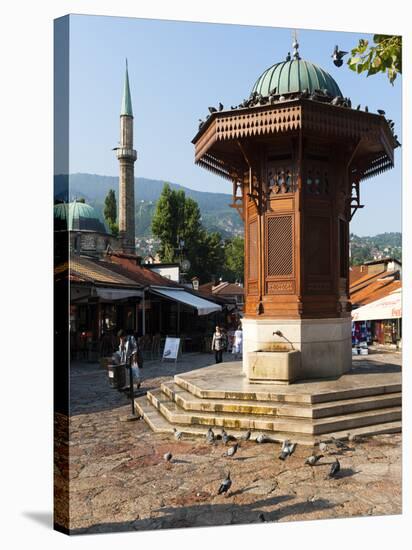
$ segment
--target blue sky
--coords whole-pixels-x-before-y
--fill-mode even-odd
[[[226,106],[237,104],[249,95],[255,81],[267,67],[283,59],[291,48],[292,34],[290,29],[197,23],[76,15],[70,20],[70,173],[86,172],[104,175],[118,175],[118,165],[113,149],[119,140],[119,118],[126,57],[128,61],[134,115],[135,147],[139,153],[134,175],[174,182],[194,189],[231,193],[231,184],[193,164],[194,150],[191,140],[197,131],[199,118],[205,118],[208,106],[221,102]],[[301,57],[319,65],[335,78],[344,96],[350,97],[353,104],[368,105],[370,112],[382,107],[396,125],[396,131],[401,142],[401,80],[399,76],[392,87],[384,74],[370,77],[355,74],[346,67],[335,68],[330,57],[335,43],[346,52],[368,35],[342,32],[298,30]],[[384,231],[401,231],[401,153],[399,149],[395,152],[395,169],[362,183],[361,200],[367,206],[355,214],[350,230],[360,235],[373,235]]]

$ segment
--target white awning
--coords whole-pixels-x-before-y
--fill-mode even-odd
[[[402,317],[402,295],[400,290],[394,292],[387,296],[352,311],[352,321],[382,320],[400,318]]]
[[[197,309],[199,315],[206,315],[214,312],[221,311],[221,306],[215,303],[200,297],[192,294],[184,290],[180,289],[175,289],[155,288],[151,287],[150,291],[175,301],[180,302],[193,308]]]
[[[142,297],[143,294],[141,290],[126,289],[110,288],[95,288],[93,294],[94,295],[99,297],[105,300],[117,300],[135,297]]]

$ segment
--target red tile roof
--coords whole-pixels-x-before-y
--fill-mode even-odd
[[[401,288],[402,284],[400,280],[396,280],[392,275],[388,277],[382,278],[378,277],[369,284],[350,294],[350,298],[353,306],[359,307],[370,303],[381,298],[385,297],[397,289]]]
[[[131,255],[116,254],[110,253],[103,258],[105,259],[98,262],[115,272],[127,277],[142,286],[147,286],[151,285],[180,287],[181,285],[155,272],[148,268],[141,265],[136,265],[136,257]]]
[[[351,285],[366,274],[367,274],[367,267],[363,265],[356,265],[358,266],[353,266],[350,268],[349,275],[349,279],[350,285]]]
[[[366,273],[357,279],[352,283],[350,283],[350,292],[351,294],[367,286],[379,278],[383,278],[387,276],[392,276],[395,272],[389,272],[384,270],[374,273]]]

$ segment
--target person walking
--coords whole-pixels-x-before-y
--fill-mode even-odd
[[[234,341],[232,349],[232,354],[234,354],[235,361],[239,359],[239,355],[242,356],[242,355],[243,334],[241,325],[239,324],[234,334]]]
[[[133,381],[135,386],[136,385],[139,390],[141,384],[140,375],[140,369],[138,363],[139,348],[136,340],[133,335],[127,335],[126,331],[122,329],[118,332],[119,342],[119,348],[118,352],[120,356],[120,362],[132,367],[133,373]]]
[[[211,348],[215,353],[215,360],[217,364],[222,362],[223,351],[226,345],[226,338],[219,326],[216,326],[215,332],[214,332],[212,340],[212,344]]]

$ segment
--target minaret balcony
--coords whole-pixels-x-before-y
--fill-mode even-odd
[[[136,161],[137,157],[137,153],[136,150],[129,148],[122,147],[118,147],[116,150],[116,155],[118,160],[124,159],[129,160]]]

